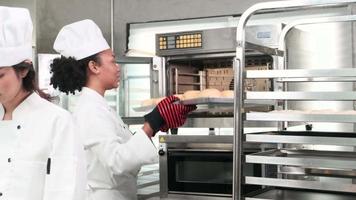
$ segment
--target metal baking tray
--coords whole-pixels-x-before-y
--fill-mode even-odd
[[[185,100],[177,102],[178,103],[180,103],[184,105],[198,105],[198,111],[203,112],[207,111],[207,109],[215,108],[220,107],[230,107],[232,108],[234,104],[234,99],[232,98],[197,98],[193,99]],[[133,108],[134,111],[139,112],[144,112],[152,110],[155,106],[156,105],[149,105],[151,106],[137,107]],[[226,112],[227,111],[223,109],[222,112]]]
[[[356,123],[356,115],[344,114],[338,114],[328,113],[322,114],[292,113],[294,112],[289,113],[267,112],[252,112],[246,114],[246,120],[257,121],[285,121],[306,122],[326,122],[347,123]]]
[[[269,132],[265,132],[249,133],[245,134],[246,141],[249,142],[273,143],[296,144],[311,144],[328,145],[351,146],[356,146],[356,133],[346,132],[326,132],[304,131],[271,131]]]
[[[182,104],[187,105],[192,105],[207,104],[214,105],[212,104],[227,105],[232,105],[232,107],[234,103],[234,99],[232,98],[215,98],[207,97],[205,98],[197,98],[186,100],[181,101]]]
[[[201,104],[218,105],[233,106],[234,104],[234,98],[223,98],[225,97],[217,98],[207,97],[205,98],[198,98],[186,100],[184,100],[181,102],[185,105],[197,105]],[[251,107],[263,105],[275,105],[277,101],[273,100],[245,100],[245,107]]]
[[[255,195],[249,195],[244,199],[247,200],[354,200],[356,199],[356,195],[349,194],[333,193],[320,192],[316,191],[299,190],[281,189],[277,188],[275,189],[271,189]]]
[[[277,150],[273,150],[250,154],[245,156],[246,163],[271,164],[276,165],[280,165],[301,166],[307,168],[318,168],[341,169],[356,169],[356,152],[326,151],[300,150],[275,149]]]
[[[215,109],[214,113],[215,112],[233,112],[234,100],[233,98],[225,98],[223,97],[219,98],[205,97],[203,98],[196,98],[187,100],[183,100],[176,103],[180,103],[184,105],[198,105],[198,109],[197,112],[205,112],[210,110],[208,109]],[[275,101],[271,100],[260,101],[251,100],[247,100],[246,99],[244,108],[250,108],[263,106],[268,105],[275,105]],[[156,106],[154,105],[149,105],[151,106],[137,107],[133,108],[134,111],[139,112],[146,112],[151,110]]]
[[[352,193],[356,194],[356,185],[351,183],[351,181],[344,182],[336,181],[331,181],[309,180],[302,180],[274,178],[257,177],[247,176],[244,179],[245,184],[255,185],[259,185],[288,188],[303,189],[304,189],[333,192],[343,192]],[[320,199],[323,200],[325,199]]]
[[[132,109],[136,112],[147,112],[152,110],[156,105],[148,105],[150,106],[135,107]]]

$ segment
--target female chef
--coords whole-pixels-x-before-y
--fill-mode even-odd
[[[70,114],[41,97],[35,81],[35,72],[32,63],[32,33],[33,27],[28,9],[5,7],[0,6],[0,133],[0,200],[85,200],[86,174],[82,170],[85,166],[84,151],[77,137],[78,133],[74,132],[72,120]]]
[[[87,160],[89,199],[94,200],[130,200],[137,199],[137,175],[142,165],[157,162],[157,152],[150,139],[160,129],[175,128],[184,124],[187,114],[196,108],[195,106],[185,106],[174,103],[178,98],[172,96],[165,99],[150,113],[145,116],[145,122],[143,128],[135,134],[131,133],[121,119],[110,107],[103,97],[106,90],[117,88],[120,76],[120,67],[116,62],[114,54],[104,38],[98,26],[92,20],[83,20],[63,27],[55,40],[54,49],[61,54],[61,58],[55,59],[51,65],[52,76],[51,81],[54,87],[65,93],[73,93],[77,90],[81,91],[74,113],[75,120],[84,139]]]

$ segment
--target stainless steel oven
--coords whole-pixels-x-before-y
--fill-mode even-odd
[[[231,199],[232,191],[233,163],[233,155],[232,148],[233,136],[201,136],[165,135],[159,137],[160,173],[160,196],[163,198],[172,196],[191,195],[205,199],[209,196],[215,199]],[[261,173],[261,167],[256,165],[245,165],[244,173],[257,175]],[[259,146],[250,146],[249,151],[254,152],[258,151]],[[244,190],[249,193],[257,188],[251,187]]]

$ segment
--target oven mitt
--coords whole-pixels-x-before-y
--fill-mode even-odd
[[[184,105],[174,102],[179,101],[179,98],[175,96],[169,96],[161,101],[152,111],[144,116],[145,121],[149,123],[155,134],[158,130],[160,130],[165,132],[169,129],[172,128],[176,128],[181,126],[185,123],[188,113],[196,109],[196,105]]]

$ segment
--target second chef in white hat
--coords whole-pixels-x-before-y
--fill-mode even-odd
[[[87,159],[89,199],[94,200],[132,200],[137,199],[137,175],[142,165],[154,163],[158,160],[157,151],[150,138],[160,129],[175,128],[183,124],[189,111],[194,110],[195,106],[186,106],[178,104],[173,104],[175,97],[170,97],[162,101],[152,112],[145,116],[145,122],[142,128],[136,134],[132,134],[119,116],[110,107],[104,97],[105,91],[118,87],[120,76],[120,66],[116,63],[115,56],[103,36],[98,26],[91,20],[83,20],[63,27],[59,33],[54,44],[54,49],[61,54],[61,58],[55,59],[51,66],[52,75],[51,83],[62,92],[73,93],[77,90],[82,91],[74,111],[75,122],[83,136]]]

